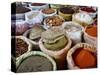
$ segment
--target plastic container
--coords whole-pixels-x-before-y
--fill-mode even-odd
[[[78,10],[81,12],[85,12],[89,14],[92,18],[95,18],[97,14],[97,10],[96,12],[97,9],[94,7],[95,8],[91,7],[83,7]]]
[[[84,12],[81,12],[73,14],[72,19],[72,21],[78,23],[83,26],[85,27],[86,26],[90,25],[95,21],[93,19],[88,13]]]
[[[73,46],[74,45],[81,42],[82,41],[82,37],[83,27],[80,25],[74,22],[70,21],[69,22],[65,22],[62,24],[62,28],[65,29],[66,33],[66,35],[67,35],[71,38],[72,42]]]
[[[25,15],[26,20],[30,25],[31,28],[33,24],[35,24],[40,23],[40,25],[43,20],[43,17],[41,13],[39,12],[41,11],[32,11],[28,13]]]

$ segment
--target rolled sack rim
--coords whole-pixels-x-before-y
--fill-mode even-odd
[[[18,68],[22,62],[20,62],[27,58],[31,56],[35,56],[36,55],[45,57],[50,61],[53,66],[53,70],[54,72],[57,68],[56,65],[57,67],[55,60],[48,55],[40,51],[33,51],[26,53],[20,57],[20,58],[16,63],[17,67],[15,68]]]

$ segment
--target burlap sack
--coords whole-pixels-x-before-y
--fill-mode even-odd
[[[79,67],[75,65],[74,61],[73,60],[72,55],[76,50],[76,49],[81,47],[85,48],[89,48],[89,52],[90,51],[94,53],[96,53],[96,48],[92,45],[85,43],[79,43],[77,44],[68,51],[66,58],[68,64],[68,68],[71,69],[79,69]]]

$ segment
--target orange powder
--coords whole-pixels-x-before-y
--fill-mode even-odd
[[[86,49],[82,48],[80,48],[76,50],[73,54],[73,59],[75,64],[80,68],[92,68],[96,67],[96,55],[95,55]]]
[[[90,26],[92,27],[87,27],[86,30],[87,34],[94,37],[97,37],[97,27],[95,26]]]

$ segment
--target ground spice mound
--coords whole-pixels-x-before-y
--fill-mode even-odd
[[[70,8],[66,7],[62,7],[64,8],[60,8],[60,11],[65,14],[73,14],[74,12],[74,10]]]
[[[96,55],[92,53],[89,51],[87,50],[89,49],[82,48],[78,48],[73,54],[73,58],[75,65],[76,65],[80,68],[95,68],[96,66]]]
[[[91,13],[97,12],[92,8],[88,7],[84,7],[80,9],[83,11],[89,12],[93,12]]]
[[[22,39],[18,39],[17,37],[16,42],[16,52],[15,50],[16,57],[18,57],[26,52],[27,52],[28,48],[28,44],[24,41]]]
[[[20,6],[16,6],[16,13],[25,13],[31,11],[30,9]]]
[[[33,3],[30,5],[35,6],[42,6],[46,4],[44,3]]]
[[[41,56],[33,56],[35,55],[31,56],[27,58],[24,60],[23,61],[20,65],[17,70],[18,74],[20,72],[31,72],[44,71],[52,71],[53,67],[51,62],[49,61],[50,60],[45,57]]]
[[[86,31],[88,35],[95,37],[97,37],[97,27],[95,26],[91,26],[93,27],[87,27]]]
[[[52,8],[47,8],[49,9],[43,9],[42,12],[46,14],[51,14],[55,12]]]

